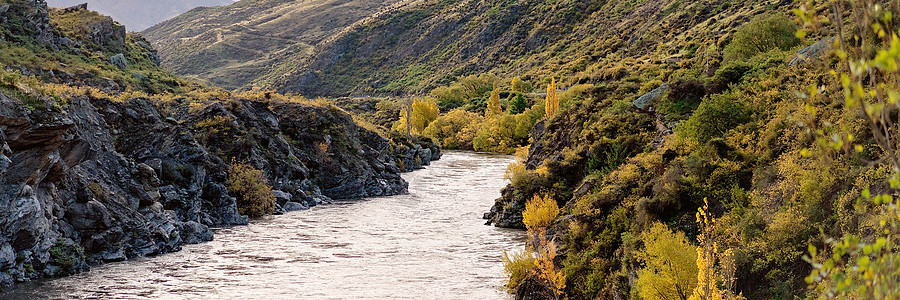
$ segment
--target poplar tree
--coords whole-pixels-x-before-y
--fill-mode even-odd
[[[487,103],[487,108],[485,111],[485,118],[492,118],[501,114],[502,114],[502,108],[500,104],[500,100],[499,91],[496,86],[496,84],[494,84],[490,97]]]
[[[547,94],[545,102],[545,118],[548,118],[554,115],[558,109],[559,101],[558,97],[556,93],[557,89],[557,85],[554,78],[552,78],[551,82],[547,89]]]

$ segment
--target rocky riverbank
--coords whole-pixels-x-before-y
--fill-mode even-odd
[[[162,71],[140,38],[125,34],[124,29],[111,31],[115,38],[95,39],[96,29],[79,38],[82,26],[66,31],[51,23],[51,13],[72,22],[80,20],[75,14],[87,14],[89,21],[112,29],[120,26],[110,19],[75,8],[53,13],[42,0],[18,0],[0,4],[0,17],[10,22],[0,23],[0,42],[31,51],[33,55],[61,59],[79,58],[89,62],[97,57],[119,57],[128,64],[102,60],[96,65],[75,66],[61,61],[38,65],[3,65],[0,84],[0,285],[39,278],[62,276],[86,270],[93,264],[177,251],[185,244],[212,240],[211,227],[247,224],[248,218],[239,214],[235,198],[226,187],[231,162],[245,163],[263,171],[276,199],[276,213],[304,209],[336,199],[349,199],[406,193],[407,185],[399,173],[419,168],[440,157],[440,149],[428,139],[392,140],[357,125],[349,113],[325,102],[306,101],[296,97],[255,97],[202,88]],[[69,74],[76,68],[94,68],[88,73]],[[179,89],[194,94],[177,96]]]
[[[278,211],[305,209],[332,200],[406,193],[407,183],[400,178],[399,160],[411,170],[438,158],[441,152],[416,145],[397,145],[356,125],[350,116],[337,108],[287,103],[277,104],[240,100],[211,104],[195,115],[187,113],[187,103],[159,107],[144,98],[120,102],[85,97],[70,99],[70,106],[63,112],[29,110],[18,101],[0,93],[0,210],[5,214],[0,221],[0,281],[5,284],[37,277],[58,276],[86,270],[90,264],[177,251],[184,243],[196,243],[213,239],[209,227],[246,224],[247,218],[238,214],[235,199],[227,192],[228,163],[232,160],[246,162],[264,171],[275,189]]]

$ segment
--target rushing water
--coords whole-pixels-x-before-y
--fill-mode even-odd
[[[186,246],[180,252],[99,266],[88,272],[64,278],[19,285],[0,297],[14,299],[56,299],[89,298],[140,299],[146,298],[257,299],[509,299],[502,287],[504,277],[500,258],[501,250],[516,249],[524,243],[523,232],[483,225],[482,214],[487,211],[505,184],[502,178],[510,157],[450,152],[427,168],[404,175],[410,186],[408,195],[343,202],[256,221],[249,225],[216,230],[214,242]]]

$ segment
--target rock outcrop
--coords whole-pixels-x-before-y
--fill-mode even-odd
[[[248,163],[264,171],[277,191],[278,206],[285,211],[305,209],[331,200],[400,194],[406,192],[407,184],[399,175],[398,161],[407,161],[410,166],[425,164],[440,155],[420,146],[403,150],[402,157],[387,139],[357,126],[349,115],[337,108],[289,103],[267,103],[244,100],[212,103],[197,113],[188,113],[188,103],[173,103],[166,106],[139,98],[123,102],[84,97],[70,99],[70,105],[62,112],[28,109],[18,100],[0,94],[0,229],[0,271],[12,275],[0,277],[4,283],[38,277],[68,274],[84,270],[89,264],[176,251],[185,243],[195,243],[213,239],[209,227],[246,224],[248,219],[238,213],[236,202],[225,187],[231,160]],[[14,262],[6,258],[11,250],[14,254]],[[74,255],[55,258],[65,252]]]

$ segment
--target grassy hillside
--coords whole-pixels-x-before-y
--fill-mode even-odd
[[[551,2],[526,0],[506,1],[444,0],[415,2],[363,20],[351,27],[328,38],[303,39],[321,32],[297,19],[301,26],[257,26],[255,19],[268,14],[259,11],[277,11],[303,15],[306,9],[260,1],[250,1],[237,6],[208,10],[199,10],[147,31],[147,37],[159,45],[167,67],[180,74],[192,75],[222,83],[229,88],[269,87],[311,96],[379,95],[406,95],[427,93],[431,88],[448,84],[459,76],[487,72],[506,77],[520,76],[533,84],[548,82],[551,75],[561,78],[564,86],[621,78],[647,62],[675,63],[722,47],[737,27],[757,14],[776,9],[788,2],[768,1],[597,1],[591,2],[564,0]],[[239,46],[225,38],[230,36],[235,40],[246,40],[255,46]],[[276,51],[259,51],[259,44],[271,44]],[[250,26],[240,27],[243,17],[251,17]],[[181,54],[197,49],[203,54],[188,56]],[[303,48],[282,39],[306,42]],[[230,67],[231,74],[209,70]],[[331,17],[346,15],[348,11],[333,11]],[[254,40],[254,36],[273,37],[278,39]],[[264,65],[265,72],[249,71]],[[333,24],[316,19],[315,24]],[[191,38],[191,44],[180,39]]]
[[[248,0],[224,7],[198,8],[173,19],[147,29],[143,33],[160,52],[165,67],[177,74],[216,84],[229,89],[250,88],[250,82],[263,76],[268,76],[274,65],[282,64],[287,59],[301,58],[310,55],[314,46],[348,26],[398,1],[394,0],[368,0],[347,2],[331,0],[297,1],[271,0]]]

